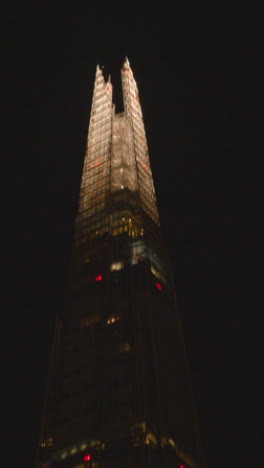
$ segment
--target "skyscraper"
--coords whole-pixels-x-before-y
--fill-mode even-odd
[[[112,83],[104,79],[102,72],[97,66],[86,150],[81,183],[78,211],[75,228],[66,307],[63,319],[57,319],[41,427],[36,467],[102,468],[169,467],[203,467],[198,433],[170,264],[161,236],[158,212],[138,91],[129,63],[126,59],[121,71],[124,111],[116,115],[112,100]]]

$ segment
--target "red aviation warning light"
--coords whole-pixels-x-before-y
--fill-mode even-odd
[[[83,460],[86,461],[90,461],[91,457],[91,456],[92,455],[88,454],[84,456]]]
[[[162,286],[157,282],[155,284],[157,288],[161,291],[162,290]],[[181,467],[180,466],[180,468],[181,468]],[[183,466],[183,468],[184,468],[184,467]]]
[[[97,282],[102,280],[102,275],[100,274],[95,277],[95,281],[97,281]]]

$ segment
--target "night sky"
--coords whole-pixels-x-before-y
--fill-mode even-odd
[[[259,307],[260,287],[257,274],[261,247],[258,236],[261,216],[259,199],[261,185],[259,104],[260,96],[260,8],[229,7],[224,10],[180,6],[180,1],[169,7],[163,2],[157,7],[152,4],[103,2],[92,8],[89,1],[76,3],[46,2],[8,7],[2,17],[2,106],[4,110],[2,158],[8,189],[3,198],[2,224],[8,240],[2,244],[8,260],[2,271],[6,281],[3,291],[8,300],[2,310],[6,396],[3,400],[6,457],[5,467],[33,467],[54,317],[62,311],[64,283],[71,252],[72,236],[88,127],[96,64],[104,65],[105,78],[111,73],[117,110],[122,110],[120,72],[124,57],[128,56],[139,90],[163,235],[171,256],[201,433],[208,468],[264,466],[261,432],[261,402],[260,382],[263,371],[261,316],[263,308]]]

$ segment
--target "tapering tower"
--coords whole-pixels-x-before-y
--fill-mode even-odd
[[[68,293],[68,302],[63,318],[57,321],[40,436],[36,467],[103,468],[168,467],[203,467],[202,459],[179,317],[170,265],[160,232],[158,211],[138,90],[127,58],[121,71],[124,111],[116,115],[112,100],[112,87],[110,79],[106,82],[101,71],[97,66],[85,159],[81,183],[78,212],[75,227]]]

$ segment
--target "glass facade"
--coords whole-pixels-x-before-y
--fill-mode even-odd
[[[83,168],[64,316],[57,320],[37,455],[36,468],[75,468],[79,467],[92,468],[173,468],[180,466],[199,468],[203,467],[185,357],[185,353],[170,266],[159,228],[159,219],[138,90],[127,58],[121,71],[124,111],[116,115],[112,100],[112,84],[104,79],[102,72],[97,66],[87,143]]]

